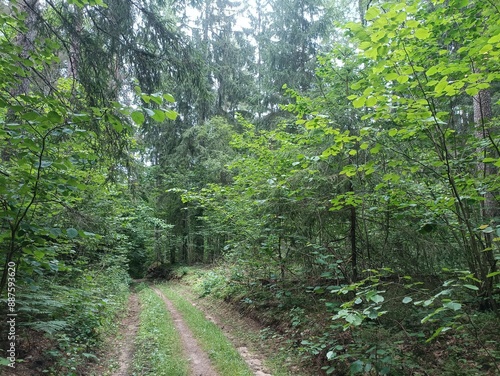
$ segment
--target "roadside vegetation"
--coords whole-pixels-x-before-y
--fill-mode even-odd
[[[193,277],[199,295],[223,300],[262,324],[262,337],[280,339],[279,354],[297,361],[317,375],[500,375],[500,155],[500,9],[495,0],[278,0],[232,1],[0,0],[0,317],[16,314],[15,341],[8,339],[12,326],[0,325],[0,368],[16,366],[15,374],[87,375],[87,365],[98,362],[103,338],[116,331],[116,323],[126,301],[130,279],[164,280]],[[214,341],[218,347],[210,354],[222,372],[233,372],[243,366],[218,331],[173,290],[165,287],[207,350]],[[143,327],[136,372],[150,373],[146,355],[166,365],[167,349],[150,350]],[[140,293],[145,305],[162,315],[158,301],[146,289]],[[167,330],[147,312],[142,317],[145,328]],[[189,277],[190,265],[210,265]]]
[[[259,332],[263,341],[271,339],[276,349],[288,358],[289,368],[298,367],[307,369],[315,374],[353,374],[424,375],[428,374],[455,375],[495,375],[498,371],[500,353],[497,345],[499,325],[495,313],[478,311],[461,303],[468,298],[467,288],[462,285],[458,276],[446,280],[444,288],[438,280],[415,281],[409,277],[396,280],[376,274],[353,285],[338,285],[317,281],[296,281],[292,284],[284,284],[278,281],[245,284],[232,279],[229,268],[224,264],[217,268],[209,269],[194,269],[182,280],[200,297],[224,301],[244,315],[254,318],[264,328]],[[332,314],[323,315],[325,305]]]

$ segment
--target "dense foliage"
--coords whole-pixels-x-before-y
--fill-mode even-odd
[[[8,303],[9,265],[16,265],[16,306],[20,316],[19,358],[32,347],[31,338],[44,338],[50,361],[44,368],[54,374],[83,374],[82,358],[95,359],[94,351],[125,300],[128,278],[167,277],[174,264],[217,263],[222,266],[200,277],[199,292],[229,299],[289,336],[293,350],[328,374],[470,374],[498,372],[500,355],[487,325],[497,322],[500,300],[499,143],[500,9],[490,0],[444,0],[372,1],[276,0],[251,4],[210,0],[195,2],[90,0],[86,1],[0,1],[0,204],[0,295]],[[427,354],[439,353],[455,361],[443,365]]]

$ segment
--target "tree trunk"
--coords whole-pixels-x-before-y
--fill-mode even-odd
[[[496,262],[493,252],[493,232],[488,233],[484,233],[484,240],[486,247],[481,253],[481,277],[483,284],[482,295],[485,299],[485,307],[494,309],[496,305],[492,295],[495,283],[495,278],[490,278],[486,277],[488,274],[496,271]],[[492,117],[492,105],[491,94],[489,90],[482,90],[473,98],[474,120],[476,131],[476,137],[481,140],[489,140],[491,130],[488,126],[488,122]],[[487,224],[494,229],[496,228],[496,221],[500,214],[499,206],[495,197],[495,193],[488,189],[484,194],[484,200],[481,204],[481,213],[482,224]],[[488,177],[498,175],[498,170],[493,164],[480,161],[478,163],[478,172],[481,178],[485,180],[487,185]],[[478,157],[482,159],[486,157],[500,157],[486,149],[479,150]]]

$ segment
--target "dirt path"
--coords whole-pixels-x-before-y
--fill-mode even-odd
[[[212,306],[194,303],[194,296],[184,287],[181,288],[184,298],[190,302],[194,306],[203,311],[207,320],[211,321],[220,328],[237,349],[241,356],[256,376],[272,376],[266,368],[263,363],[265,356],[249,349],[246,343],[235,333],[237,328],[248,328],[252,331],[258,332],[261,328],[251,319],[240,316],[230,309],[221,301],[216,308]]]
[[[136,293],[132,293],[129,298],[127,313],[121,323],[121,332],[123,337],[120,342],[121,343],[119,351],[118,363],[120,367],[111,376],[125,376],[129,375],[134,352],[134,342],[139,326],[140,302]]]
[[[185,353],[188,358],[190,366],[190,376],[218,376],[217,372],[214,369],[207,354],[201,348],[189,328],[188,328],[181,315],[174,306],[171,301],[167,299],[159,289],[152,287],[156,294],[165,302],[166,306],[170,313],[174,322],[174,324],[181,337]]]

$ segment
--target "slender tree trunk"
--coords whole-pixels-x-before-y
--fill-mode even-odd
[[[495,300],[492,295],[493,293],[495,278],[489,278],[485,275],[497,271],[496,262],[493,252],[493,233],[484,233],[484,239],[486,247],[481,253],[481,263],[483,287],[482,295],[485,299],[485,307],[494,309],[496,305]],[[481,140],[490,140],[490,129],[487,124],[492,117],[492,105],[491,94],[489,90],[481,90],[473,99],[474,119],[476,130],[476,136]],[[497,201],[495,198],[495,193],[488,189],[484,195],[484,200],[481,204],[481,216],[483,224],[489,224],[492,228],[496,228],[496,219],[500,214],[500,209]],[[486,180],[490,177],[498,174],[498,170],[493,164],[480,161],[478,164],[478,171],[482,178]],[[498,155],[494,155],[485,148],[478,153],[480,158],[491,156],[498,157]]]

